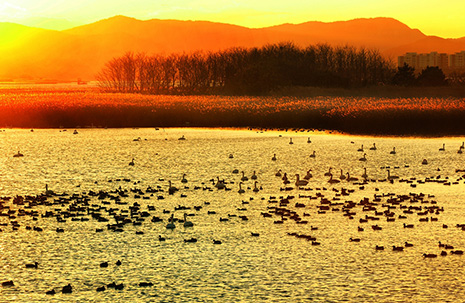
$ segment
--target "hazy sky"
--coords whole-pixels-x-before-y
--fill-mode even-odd
[[[465,37],[465,0],[449,0],[445,1],[429,0],[313,0],[234,0],[230,1],[214,0],[0,0],[0,22],[12,22],[58,29],[94,22],[98,20],[118,15],[124,15],[143,20],[155,19],[204,20],[234,24],[250,27],[262,27],[286,23],[300,23],[308,21],[322,21],[327,22],[359,18],[382,17],[390,17],[395,18],[413,28],[417,28],[427,35],[436,35],[446,38]],[[50,18],[60,20],[44,20]]]

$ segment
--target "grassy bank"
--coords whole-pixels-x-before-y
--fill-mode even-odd
[[[358,134],[387,135],[418,135],[422,136],[465,135],[465,99],[457,97],[411,97],[407,98],[391,97],[361,97],[333,95],[301,96],[234,97],[226,96],[164,96],[100,93],[92,89],[68,90],[39,89],[30,88],[26,89],[0,89],[0,127],[43,128],[55,128],[60,127],[71,128],[92,126],[100,127],[244,127],[325,129]]]
[[[451,97],[458,98],[465,98],[465,86],[461,85],[453,86],[423,87],[418,86],[410,87],[383,85],[366,87],[348,89],[338,88],[304,87],[285,87],[272,93],[273,95],[280,96],[316,97],[321,96],[346,97],[366,97],[389,98],[447,98]]]

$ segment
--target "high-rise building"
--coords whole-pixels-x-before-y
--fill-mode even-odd
[[[409,52],[402,56],[398,56],[398,67],[403,66],[405,63],[414,68],[417,73],[421,72],[424,69],[429,66],[436,66],[443,70],[448,70],[460,68],[465,68],[465,51],[450,55],[445,53],[441,53],[435,52],[418,54],[414,52]]]
[[[457,53],[449,55],[449,67],[452,69],[461,69],[465,68],[465,51],[462,51]]]

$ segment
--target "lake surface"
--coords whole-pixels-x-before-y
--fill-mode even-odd
[[[465,138],[381,138],[310,132],[199,129],[152,129],[78,129],[75,135],[72,130],[44,129],[33,130],[11,129],[0,131],[0,194],[1,200],[0,264],[3,282],[13,280],[14,286],[0,286],[0,301],[5,302],[321,302],[457,302],[465,299],[465,256],[451,253],[465,249],[465,231],[456,225],[465,223],[464,156],[458,150]],[[331,166],[334,180],[348,172],[359,180],[331,184],[326,174]],[[307,185],[296,186],[296,173],[302,180],[310,168],[312,175]],[[174,229],[165,228],[171,215],[176,219]],[[278,169],[287,174],[289,183],[276,176]],[[183,227],[184,213],[195,226]],[[218,178],[224,181],[226,189],[215,188]],[[71,283],[72,293],[62,293],[62,287]],[[238,193],[243,172],[248,179],[241,184],[244,193]],[[169,181],[179,191],[169,194]],[[124,287],[120,290],[107,286],[113,282]],[[26,268],[26,264],[38,262],[37,268]],[[425,258],[422,254],[436,254],[437,258]],[[397,179],[387,180],[388,170]],[[439,241],[454,248],[438,247]],[[403,251],[394,251],[392,246],[403,247]],[[101,262],[108,262],[108,267],[100,267]],[[363,181],[364,167],[368,181]],[[13,157],[19,151],[25,156]],[[55,295],[45,293],[54,289]],[[377,150],[370,150],[375,142]],[[258,179],[251,179],[254,171]]]

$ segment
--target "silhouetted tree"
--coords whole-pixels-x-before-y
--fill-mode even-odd
[[[446,85],[447,83],[446,78],[443,72],[439,67],[435,66],[428,66],[420,73],[417,79],[419,85],[426,86],[439,86]]]
[[[404,63],[403,67],[399,67],[392,80],[392,84],[396,85],[405,86],[411,86],[415,84],[416,83],[415,70],[414,68],[409,66],[408,64]]]
[[[114,58],[106,64],[97,77],[102,88],[113,91],[129,93],[148,93],[152,94],[175,93],[206,93],[210,91],[238,94],[264,94],[283,86],[307,86],[352,87],[371,85],[384,82],[391,77],[392,70],[390,62],[383,59],[377,50],[359,49],[347,46],[334,48],[327,44],[321,44],[303,49],[298,47],[291,43],[287,42],[246,49],[242,48],[235,48],[215,53],[206,53],[200,52],[185,54],[172,54],[168,56],[139,54],[127,53],[119,58]]]

